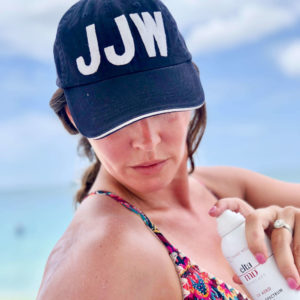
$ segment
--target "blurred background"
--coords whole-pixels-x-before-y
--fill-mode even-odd
[[[36,297],[48,255],[72,219],[73,213],[72,200],[82,173],[89,162],[77,156],[76,150],[78,138],[67,133],[50,108],[48,103],[55,89],[56,74],[52,51],[57,25],[64,12],[76,1],[66,0],[12,0],[1,3],[0,34],[0,85],[1,97],[0,124],[0,218],[2,222],[0,229],[0,300],[32,299]],[[300,182],[300,2],[296,0],[277,1],[257,0],[164,0],[175,18],[195,61],[200,69],[202,82],[206,96],[208,115],[207,130],[196,156],[196,165],[231,165],[250,169],[275,178],[291,182]]]

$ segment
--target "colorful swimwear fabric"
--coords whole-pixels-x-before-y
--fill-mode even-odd
[[[186,256],[178,249],[173,246],[143,212],[120,197],[108,191],[97,191],[89,194],[87,197],[95,194],[105,194],[117,201],[125,207],[140,216],[143,221],[161,241],[167,249],[172,260],[173,261],[181,283],[183,298],[185,300],[195,299],[218,300],[250,300],[244,295],[221,280],[201,269],[190,259]]]

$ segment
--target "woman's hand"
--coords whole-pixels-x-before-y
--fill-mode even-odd
[[[300,268],[300,209],[291,206],[281,207],[274,205],[263,208],[255,209],[242,199],[236,198],[224,198],[219,200],[209,212],[211,216],[216,217],[220,216],[226,209],[241,213],[246,219],[245,225],[246,237],[249,249],[260,263],[265,263],[267,256],[267,250],[264,239],[265,232],[271,240],[272,249],[276,262],[281,273],[286,279],[291,288],[300,290],[300,278],[299,274]],[[293,236],[286,228],[273,229],[273,222],[278,219],[283,219],[294,231]],[[237,284],[242,284],[237,275],[232,278]]]

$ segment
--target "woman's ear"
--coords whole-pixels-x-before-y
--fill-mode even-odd
[[[76,129],[78,130],[73,119],[68,106],[66,103],[65,108],[65,110],[68,117],[71,122]]]

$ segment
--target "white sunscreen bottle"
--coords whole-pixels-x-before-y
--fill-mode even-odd
[[[222,239],[222,250],[225,257],[248,291],[254,300],[300,300],[300,291],[292,290],[288,285],[285,279],[281,274],[278,268],[272,252],[270,240],[266,234],[265,239],[268,251],[268,256],[266,262],[263,264],[259,264],[250,250],[249,251],[245,233],[245,218],[240,213],[236,213],[230,210],[226,210],[217,218],[218,232]]]

